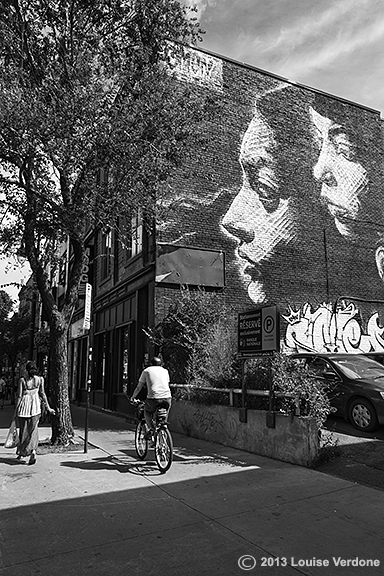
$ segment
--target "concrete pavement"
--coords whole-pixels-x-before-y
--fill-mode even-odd
[[[105,413],[89,411],[89,450],[85,455],[81,445],[78,451],[39,455],[35,466],[17,463],[13,450],[6,450],[3,445],[11,415],[11,406],[0,412],[0,459],[1,481],[0,518],[2,575],[6,576],[49,575],[67,576],[89,574],[93,576],[148,575],[165,576],[263,574],[267,576],[336,575],[370,576],[384,572],[383,529],[384,492],[363,486],[315,471],[175,434],[175,460],[168,474],[160,476],[150,451],[144,463],[135,458],[133,426],[121,418]],[[73,405],[72,412],[77,437],[84,437],[84,409]],[[50,436],[50,428],[40,428],[40,440]]]

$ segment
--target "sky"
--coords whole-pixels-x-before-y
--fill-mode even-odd
[[[18,306],[18,294],[23,284],[26,284],[30,274],[30,269],[28,265],[21,266],[17,259],[0,258],[0,290],[3,290],[7,292],[15,303],[15,310]]]
[[[379,111],[384,118],[384,0],[184,0],[184,2],[197,7],[197,17],[205,34],[200,47],[226,57],[254,66],[292,81],[312,87]],[[28,268],[18,268],[16,260],[9,266],[4,260],[0,260],[0,288],[8,291],[13,299],[17,299],[19,287],[3,286],[13,282],[25,283],[28,278]]]
[[[184,0],[187,4],[196,6],[198,10],[196,15],[205,34],[199,47],[272,73],[294,82],[306,85],[379,111],[384,118],[384,84],[383,80],[384,58],[384,0]]]

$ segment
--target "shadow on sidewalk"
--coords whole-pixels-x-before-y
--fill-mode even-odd
[[[0,457],[0,464],[6,464],[10,466],[26,465],[27,461],[25,460],[17,460],[16,456],[10,454],[9,458]]]
[[[88,461],[77,462],[73,461],[62,462],[61,466],[72,468],[77,468],[83,470],[89,470],[93,471],[98,470],[106,470],[117,471],[121,473],[127,473],[144,476],[157,476],[161,474],[157,467],[155,462],[146,461],[144,462],[131,461],[125,462],[113,456],[109,456],[104,458],[98,458]]]

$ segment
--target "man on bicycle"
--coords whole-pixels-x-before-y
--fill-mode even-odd
[[[146,437],[151,438],[154,431],[153,415],[158,405],[168,405],[168,413],[171,406],[171,393],[169,385],[170,380],[168,370],[162,367],[162,362],[160,357],[153,357],[150,366],[143,370],[136,387],[131,397],[131,401],[135,400],[142,388],[147,385],[147,397],[145,401],[144,411],[146,423],[148,429]]]

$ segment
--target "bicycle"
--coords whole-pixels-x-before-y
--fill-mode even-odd
[[[158,468],[161,473],[167,472],[172,465],[173,457],[173,442],[171,434],[168,428],[167,418],[168,412],[168,404],[158,404],[154,415],[155,427],[153,438],[155,460]],[[144,402],[135,399],[132,403],[136,406],[136,415],[138,420],[135,431],[135,449],[138,457],[141,461],[147,456],[149,440],[146,436],[147,429],[144,412]]]

